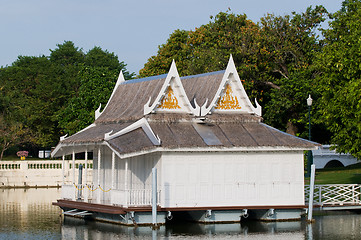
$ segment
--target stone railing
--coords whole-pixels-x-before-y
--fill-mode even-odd
[[[63,182],[63,160],[20,160],[18,161],[4,161],[0,162],[0,187],[60,187]],[[72,172],[72,160],[66,160],[64,168],[64,183],[72,183],[73,179]],[[92,160],[88,160],[87,181],[89,184],[92,180],[92,169],[93,165]],[[85,160],[76,160],[75,166],[76,170],[80,164],[85,164]],[[78,171],[75,171],[75,182],[78,178]]]

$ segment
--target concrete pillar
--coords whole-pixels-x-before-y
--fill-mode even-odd
[[[88,151],[86,148],[85,153],[85,166],[84,170],[85,174],[84,179],[84,186],[88,186],[87,185],[88,183],[87,181],[87,177],[88,171],[87,173],[88,167]],[[84,201],[87,202],[88,202],[88,197],[89,189],[88,191],[87,187],[84,187],[85,192],[84,190],[83,192],[84,196]]]
[[[112,150],[112,159],[111,174],[111,189],[115,189],[115,154]]]
[[[153,168],[152,171],[152,222],[153,228],[156,227],[157,227],[157,168]]]
[[[65,155],[62,155],[62,185],[66,184],[65,183]]]
[[[75,152],[73,149],[72,156],[72,183],[75,184]]]
[[[128,157],[125,161],[125,174],[124,179],[125,179],[124,183],[125,197],[125,202],[124,204],[126,208],[129,194],[128,183]]]
[[[312,219],[313,209],[314,190],[315,174],[315,164],[312,164],[311,167],[311,173],[310,186],[309,201],[308,212],[308,216],[307,220],[309,223],[313,221]]]
[[[98,162],[97,166],[98,164],[97,175],[97,180],[98,194],[98,198],[97,200],[99,204],[101,201],[101,191],[99,187],[100,187],[100,179],[101,175],[100,177],[101,160],[101,146],[99,146],[98,151]]]

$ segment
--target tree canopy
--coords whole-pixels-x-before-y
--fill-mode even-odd
[[[105,104],[116,82],[118,73],[122,70],[126,79],[132,78],[134,74],[127,71],[125,63],[119,61],[116,55],[97,46],[85,53],[70,40],[56,46],[55,50],[50,50],[50,56],[41,56],[37,57],[27,56],[21,56],[10,66],[0,68],[0,89],[1,93],[0,102],[1,129],[4,134],[0,134],[1,146],[4,146],[5,134],[20,129],[27,132],[31,138],[25,139],[36,147],[48,147],[53,146],[59,141],[59,136],[76,132],[94,120],[94,111],[101,103]],[[13,141],[14,145],[20,141]]]
[[[325,44],[317,59],[317,67],[322,74],[318,77],[321,100],[320,104],[324,107],[319,109],[320,115],[320,121],[326,124],[328,128],[332,133],[332,143],[337,144],[338,151],[343,152],[348,152],[361,159],[361,106],[360,102],[361,96],[361,66],[360,62],[361,56],[361,43],[360,39],[361,33],[361,2],[358,0],[348,0],[343,2],[342,9],[332,15],[332,19],[329,29],[324,30]]]
[[[244,13],[239,15],[229,12],[221,12],[211,18],[210,22],[193,30],[175,30],[164,44],[160,46],[156,55],[149,58],[139,73],[139,78],[167,73],[172,60],[176,61],[178,70],[181,76],[197,74],[225,69],[231,53],[246,90],[251,99],[257,98],[263,109],[263,118],[266,123],[287,132],[304,138],[308,138],[308,124],[306,100],[310,93],[314,101],[312,108],[312,140],[322,143],[337,144],[337,151],[348,152],[359,158],[361,157],[361,103],[361,67],[360,63],[361,55],[361,0],[344,0],[341,10],[331,14],[322,6],[309,7],[305,12],[279,16],[267,14],[257,23],[251,22]],[[70,41],[66,41],[52,50],[49,56],[21,56],[10,66],[0,68],[0,152],[4,152],[11,145],[27,142],[39,147],[49,147],[57,143],[59,136],[74,133],[90,124],[94,118],[94,112],[100,103],[105,106],[121,69],[126,79],[132,78],[135,74],[127,72],[125,63],[118,60],[116,55],[98,47],[85,52]],[[321,24],[329,19],[328,29],[321,29]]]
[[[305,103],[307,96],[315,91],[313,88],[316,71],[310,68],[314,60],[314,54],[320,51],[322,46],[316,35],[317,29],[327,16],[326,8],[317,5],[314,9],[310,7],[303,13],[292,13],[292,15],[278,16],[267,14],[257,24],[248,19],[246,15],[238,15],[226,12],[221,12],[211,19],[209,23],[201,26],[193,31],[177,30],[172,33],[166,43],[160,46],[157,55],[151,57],[140,72],[140,76],[147,76],[166,73],[172,60],[175,59],[180,75],[189,75],[225,69],[230,54],[232,54],[239,74],[251,99],[256,97],[264,108],[264,120],[269,124],[293,134],[307,137],[305,128],[307,107]]]

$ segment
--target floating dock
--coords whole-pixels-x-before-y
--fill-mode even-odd
[[[307,206],[303,205],[296,205],[294,206],[245,206],[219,207],[167,208],[157,207],[157,224],[164,224],[168,221],[177,220],[185,220],[194,222],[209,223],[233,223],[240,222],[242,218],[247,218],[256,219],[264,221],[281,221],[300,220],[301,214]],[[52,204],[58,206],[63,210],[64,216],[77,217],[121,224],[126,225],[152,225],[152,206],[126,207],[102,204],[90,203],[79,201],[63,200],[59,200]]]

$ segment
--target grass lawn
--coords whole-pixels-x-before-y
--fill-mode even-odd
[[[358,164],[351,165],[347,167],[339,168],[333,168],[318,170],[316,170],[315,183],[316,184],[361,184],[361,163],[356,163]],[[305,178],[306,184],[309,184],[309,178]]]

